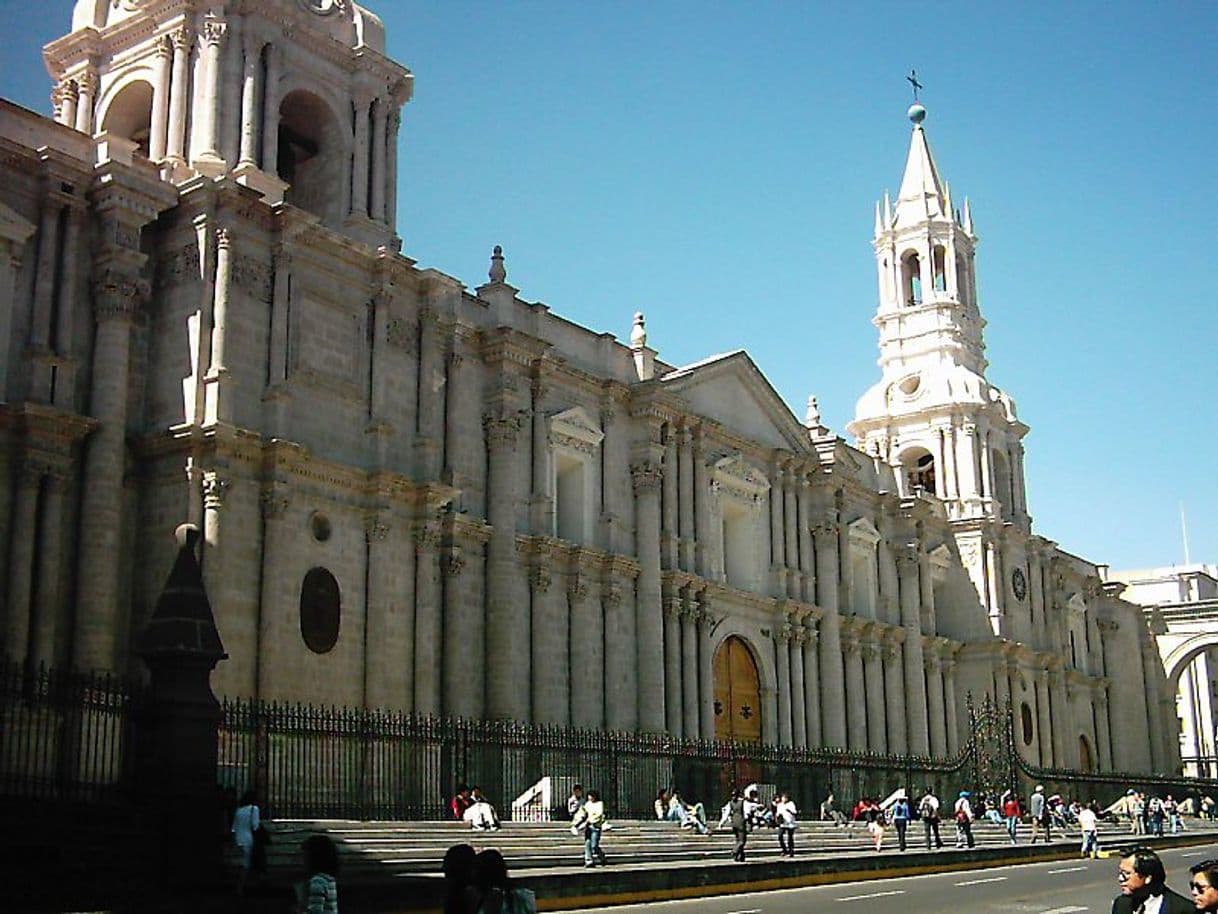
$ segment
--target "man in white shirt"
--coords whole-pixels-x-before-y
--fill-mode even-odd
[[[1078,822],[1082,835],[1081,856],[1099,858],[1098,833],[1098,820],[1094,801],[1081,808],[1078,814]]]

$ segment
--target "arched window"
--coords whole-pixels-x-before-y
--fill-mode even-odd
[[[1031,745],[1033,740],[1034,732],[1033,714],[1030,706],[1027,702],[1023,702],[1020,709],[1022,736],[1024,745]]]
[[[902,459],[902,466],[904,470],[908,494],[915,494],[920,490],[928,494],[937,494],[937,482],[935,461],[933,455],[924,449],[918,448],[905,453]]]
[[[1010,514],[1014,509],[1013,481],[1006,455],[1000,450],[991,451],[992,459],[993,477],[993,496],[1000,504],[1000,513],[1004,515]]]
[[[291,186],[285,193],[286,201],[318,216],[330,224],[337,224],[342,218],[342,188],[349,183],[346,143],[337,118],[327,104],[318,96],[303,90],[289,92],[280,105],[277,171],[279,177]]]
[[[944,246],[938,245],[933,248],[933,287],[935,291],[946,291],[946,252]]]
[[[153,101],[153,88],[148,82],[141,80],[134,80],[122,88],[111,101],[102,120],[101,130],[135,141],[140,155],[149,156],[150,142],[151,114]]]
[[[1094,756],[1089,742],[1085,735],[1080,735],[1079,740],[1079,771],[1086,773],[1090,773],[1095,771],[1095,765]]]
[[[910,306],[922,303],[921,272],[920,258],[915,251],[908,251],[902,258],[902,287],[904,303]]]
[[[300,597],[300,627],[303,640],[311,651],[322,654],[331,650],[337,642],[339,633],[341,616],[341,596],[338,582],[326,568],[314,567],[307,572],[303,580]]]

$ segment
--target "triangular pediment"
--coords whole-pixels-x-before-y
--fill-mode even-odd
[[[676,369],[660,378],[664,390],[680,396],[695,414],[711,419],[744,438],[771,447],[805,453],[810,450],[807,432],[745,351],[736,351]]]
[[[0,239],[23,245],[35,231],[36,226],[7,205],[0,203]]]
[[[593,446],[599,445],[604,435],[597,422],[584,407],[575,406],[554,415],[549,418],[550,433],[553,438],[567,439]]]

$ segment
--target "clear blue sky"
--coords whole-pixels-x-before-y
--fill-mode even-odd
[[[1212,3],[906,3],[480,2],[372,2],[387,26],[390,54],[413,70],[417,85],[402,128],[399,228],[407,255],[475,286],[484,281],[492,245],[504,245],[510,282],[571,320],[626,337],[634,310],[646,312],[651,344],[676,365],[733,348],[746,348],[799,417],[808,393],[818,394],[826,422],[842,434],[857,397],[876,379],[875,270],[870,246],[874,200],[898,186],[909,136],[907,72],[915,66],[924,84],[929,142],[957,201],[969,195],[981,240],[977,266],[992,380],[1013,394],[1028,425],[1027,472],[1035,530],[1080,555],[1121,568],[1182,562],[1179,503],[1186,505],[1193,561],[1218,562],[1218,277],[1211,203],[1218,105],[1218,6]],[[0,92],[28,106],[47,111],[49,85],[37,49],[68,28],[71,2],[1,0]]]

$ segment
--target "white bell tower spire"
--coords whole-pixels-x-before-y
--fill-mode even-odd
[[[987,381],[983,321],[978,307],[974,263],[977,238],[967,206],[965,219],[952,209],[950,188],[941,178],[923,127],[927,111],[917,100],[907,111],[913,127],[904,173],[895,204],[886,197],[878,207],[874,241],[880,298],[874,323],[879,331],[881,379],[857,403],[855,420],[847,426],[862,448],[896,465],[905,496],[919,490],[944,500],[952,520],[985,519],[1015,524],[1027,532],[1029,525],[1024,484],[1022,438],[1028,430],[1017,418],[1014,400]]]

